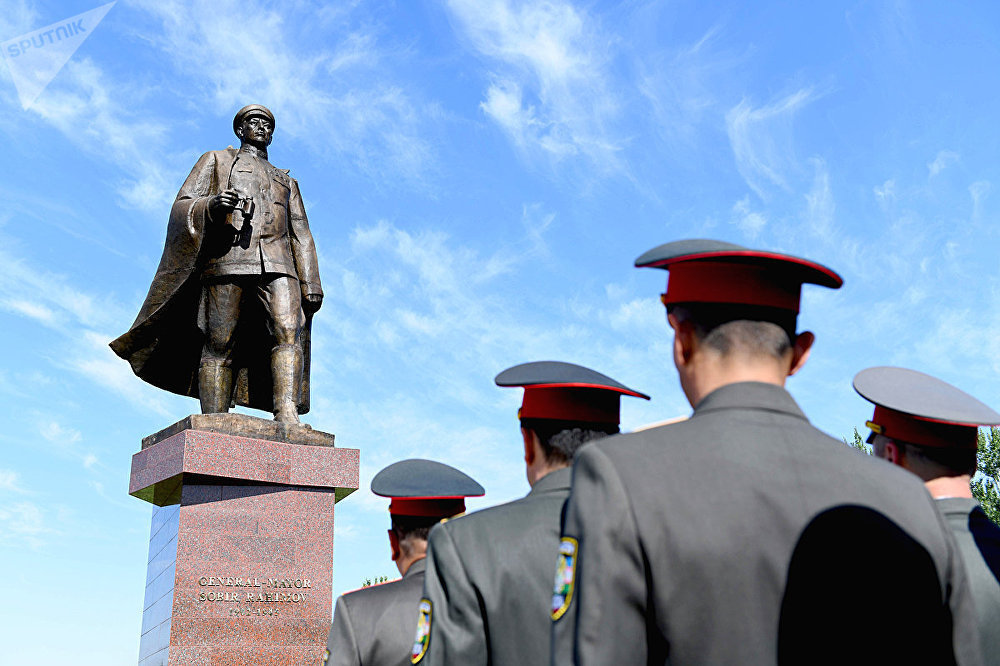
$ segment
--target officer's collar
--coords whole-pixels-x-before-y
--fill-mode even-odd
[[[725,385],[714,390],[701,401],[694,411],[694,416],[707,412],[725,409],[757,409],[782,413],[809,421],[790,394],[781,386],[763,382],[738,382]]]
[[[554,470],[536,481],[529,494],[534,495],[541,493],[562,490],[569,490],[571,486],[571,467],[566,467]]]
[[[266,148],[260,149],[248,143],[245,143],[240,146],[239,153],[248,154],[256,156],[264,160],[268,160],[268,156]]]
[[[403,577],[406,578],[416,574],[423,573],[426,569],[426,556],[413,562],[409,567]]]

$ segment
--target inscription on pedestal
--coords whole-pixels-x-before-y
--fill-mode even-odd
[[[281,608],[277,604],[291,603],[296,604],[306,601],[308,595],[304,590],[312,589],[312,581],[307,578],[263,578],[255,576],[240,577],[218,576],[201,576],[196,580],[200,588],[242,588],[238,590],[204,590],[198,593],[197,598],[198,602],[227,602],[241,605],[228,608],[228,616],[260,616],[279,617]],[[244,588],[252,588],[249,592]]]

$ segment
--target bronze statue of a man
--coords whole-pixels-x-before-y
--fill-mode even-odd
[[[296,181],[269,163],[267,152],[275,126],[273,114],[262,105],[247,105],[237,113],[232,124],[242,146],[203,154],[181,187],[171,211],[163,255],[145,301],[131,329],[110,344],[117,354],[128,361],[139,378],[163,389],[200,399],[202,413],[226,412],[235,403],[272,411],[279,422],[295,422],[309,407],[309,363],[311,315],[320,308],[323,298],[314,243]]]

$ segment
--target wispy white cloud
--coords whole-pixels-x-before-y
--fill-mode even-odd
[[[732,221],[748,239],[756,239],[764,229],[767,223],[767,218],[761,213],[750,209],[750,200],[749,195],[737,201],[733,206],[732,211],[733,216]]]
[[[0,544],[11,548],[26,545],[32,548],[40,548],[45,542],[44,537],[56,531],[48,525],[44,509],[32,502],[23,501],[0,505]]]
[[[286,13],[313,15],[313,8],[282,7],[280,11],[268,3],[238,0],[222,0],[208,5],[190,0],[140,1],[135,3],[159,24],[153,35],[143,35],[165,54],[177,70],[193,74],[191,93],[218,115],[228,114],[250,102],[265,103],[276,115],[275,143],[289,136],[320,152],[331,150],[352,160],[360,169],[383,182],[402,179],[419,184],[437,167],[431,142],[424,135],[429,115],[435,114],[434,105],[416,101],[403,82],[390,81],[379,61],[405,55],[379,46],[376,27],[350,31],[343,23],[349,8],[339,7],[335,15],[323,13],[328,30],[321,45],[311,44]],[[252,21],[233,20],[237,16],[254,16]]]
[[[950,166],[958,163],[960,159],[960,155],[956,152],[949,150],[940,150],[933,161],[927,164],[929,177],[933,178]]]
[[[110,325],[126,316],[122,308],[106,296],[97,297],[75,286],[67,277],[32,263],[17,254],[18,247],[15,241],[5,234],[0,234],[0,292],[11,295],[0,300],[0,307],[6,310],[55,328],[77,325],[92,327]]]
[[[992,187],[990,181],[984,180],[980,180],[971,184],[968,189],[973,203],[972,219],[978,222],[982,217],[982,208],[984,203],[991,193]]]
[[[171,412],[168,408],[165,393],[141,381],[133,374],[127,362],[118,357],[108,346],[113,336],[90,330],[79,331],[80,337],[72,347],[72,353],[62,362],[66,368],[77,372],[96,384],[108,390],[136,406],[163,416],[170,416]]]
[[[491,81],[481,105],[482,110],[506,132],[516,147],[528,156],[545,155],[555,161],[579,155],[604,172],[624,169],[626,165],[622,153],[625,141],[616,129],[619,106],[612,88],[608,65],[615,40],[603,33],[597,21],[583,10],[567,2],[524,3],[505,0],[451,0],[448,5],[459,31],[491,64]]]
[[[549,251],[545,238],[546,233],[555,220],[555,214],[543,212],[541,204],[525,204],[522,208],[522,225],[525,230],[527,241],[531,252],[536,255],[543,256],[548,255]]]
[[[763,200],[767,200],[772,186],[788,191],[789,187],[786,171],[795,164],[792,136],[792,126],[795,115],[821,95],[813,88],[807,86],[760,107],[754,107],[749,99],[744,99],[726,114],[727,131],[738,171],[754,192]]]
[[[5,235],[0,234],[0,291],[18,296],[0,299],[0,309],[7,311],[58,331],[64,340],[62,351],[50,357],[50,362],[61,370],[72,370],[136,405],[163,415],[168,414],[161,392],[139,381],[132,373],[127,363],[115,355],[107,345],[114,336],[99,331],[114,330],[134,315],[108,295],[97,295],[75,285],[68,276],[46,269],[18,255],[18,245]]]
[[[808,161],[815,167],[813,184],[809,192],[804,195],[807,206],[804,226],[811,233],[828,241],[833,239],[836,207],[830,184],[829,173],[825,161],[819,158],[812,158]]]
[[[10,0],[4,3],[3,12],[0,12],[0,42],[9,40],[17,36],[31,31],[42,26],[41,20],[35,7],[35,3],[28,0]],[[12,82],[10,71],[6,62],[0,68],[0,80]],[[8,99],[13,103],[16,98],[12,85],[5,97],[9,95]]]
[[[21,484],[19,475],[16,471],[7,469],[0,469],[0,491],[4,491],[22,494],[26,492],[26,491]]]
[[[99,458],[93,451],[86,447],[83,434],[79,429],[65,425],[50,417],[41,417],[37,424],[37,430],[43,439],[49,443],[51,450],[64,457],[72,459],[80,463],[84,469],[92,471],[100,466]]]
[[[671,144],[694,150],[703,149],[701,129],[706,123],[715,121],[720,101],[720,88],[723,77],[727,75],[746,58],[745,54],[734,53],[724,46],[725,29],[721,23],[708,27],[695,42],[673,45],[663,52],[649,52],[647,44],[630,45],[637,51],[634,57],[637,74],[636,87],[651,106],[656,132]],[[665,20],[657,13],[673,11],[666,5],[651,3],[638,11],[637,19],[643,26]]]
[[[45,439],[54,444],[67,447],[71,446],[82,439],[82,435],[79,430],[65,427],[54,420],[50,420],[39,424],[39,432]]]
[[[99,158],[128,166],[127,174],[122,175],[118,184],[119,203],[128,207],[151,211],[163,210],[174,197],[169,185],[171,180],[164,172],[165,164],[158,159],[165,150],[166,124],[149,117],[141,102],[149,93],[137,82],[112,78],[90,58],[74,58],[68,62],[59,76],[33,105],[30,112],[40,117],[64,135],[69,142]]]
[[[29,301],[17,298],[8,298],[0,300],[0,307],[14,313],[22,315],[35,320],[42,324],[50,327],[55,325],[57,321],[57,315],[52,309],[42,304]]]
[[[889,179],[880,186],[873,187],[873,192],[878,202],[884,206],[891,204],[895,198],[895,190],[896,188],[894,179]]]

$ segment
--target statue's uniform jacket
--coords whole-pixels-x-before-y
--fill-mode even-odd
[[[409,666],[417,617],[417,611],[424,580],[425,560],[421,559],[413,563],[400,580],[361,589],[343,595],[338,598],[327,646],[329,653],[328,666]]]
[[[574,462],[571,496],[567,502],[562,535],[578,542],[572,591],[564,614],[553,622],[552,664],[734,664],[772,666],[780,662],[779,630],[793,556],[804,532],[820,516],[857,507],[882,515],[927,552],[923,590],[929,589],[935,616],[951,615],[955,625],[941,621],[938,646],[959,664],[981,664],[973,603],[955,541],[920,480],[908,472],[862,454],[812,427],[790,395],[781,387],[755,381],[724,385],[703,398],[688,421],[596,441],[581,450]],[[876,640],[896,651],[899,639],[882,631],[883,618],[870,616],[863,600],[846,602],[857,605],[857,614],[848,613],[851,628],[847,639]],[[895,574],[898,563],[859,559],[843,569],[845,576]],[[822,643],[805,646],[815,659],[848,640],[824,636]],[[849,529],[838,542],[863,551],[867,544],[852,542]],[[812,608],[822,607],[828,600],[805,595]],[[809,627],[809,611],[796,618]],[[826,579],[827,570],[811,580]]]
[[[248,239],[238,243],[226,242],[222,249],[226,252],[208,257],[202,274],[205,278],[226,275],[285,274],[299,279],[303,296],[321,293],[317,258],[297,182],[262,158],[245,149],[239,151],[227,150],[206,152],[196,164],[178,194],[177,201],[215,195],[231,185],[242,197],[253,197],[255,206]],[[213,250],[211,232],[224,229],[223,220],[213,220],[212,227],[206,235],[209,253]],[[220,240],[231,241],[228,234]]]
[[[569,494],[570,468],[563,468],[550,473],[538,480],[526,497],[438,524],[430,533],[424,596],[434,604],[427,649],[419,664],[512,665],[548,664],[550,636],[549,611],[558,543],[561,511]]]
[[[979,620],[979,626],[985,664],[1000,664],[1000,571],[1000,528],[989,519],[977,501],[971,498],[944,498],[937,500],[937,507],[946,518],[954,534],[965,565]]]

